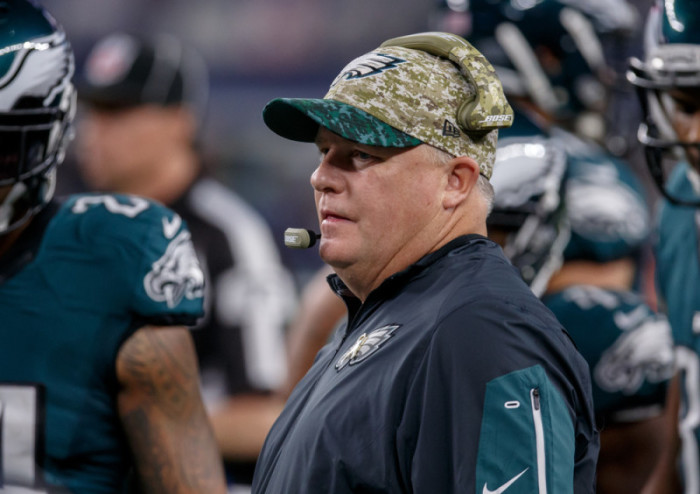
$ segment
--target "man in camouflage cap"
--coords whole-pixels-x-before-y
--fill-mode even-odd
[[[522,281],[496,244],[486,238],[486,221],[492,202],[491,176],[498,127],[511,125],[512,113],[490,63],[464,39],[443,33],[426,33],[393,39],[345,66],[323,99],[276,99],[267,105],[262,116],[274,132],[293,140],[316,143],[321,161],[311,177],[321,230],[320,257],[336,271],[327,281],[348,308],[348,322],[341,326],[292,393],[285,408],[266,440],[255,474],[253,493],[377,492],[448,493],[593,493],[598,440],[594,424],[588,368],[560,325]]]

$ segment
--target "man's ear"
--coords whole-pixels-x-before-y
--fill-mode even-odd
[[[443,208],[450,209],[454,208],[466,201],[475,186],[479,176],[479,165],[472,158],[465,156],[460,156],[452,159],[446,164],[448,173],[447,181],[443,198]]]

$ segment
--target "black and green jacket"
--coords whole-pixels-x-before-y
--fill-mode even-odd
[[[462,236],[387,280],[361,305],[335,277],[330,283],[349,305],[349,323],[320,351],[310,371],[298,385],[268,437],[258,463],[253,488],[255,494],[299,493],[530,494],[595,493],[595,467],[599,446],[592,405],[589,368],[555,318],[530,291],[496,244],[479,235]]]

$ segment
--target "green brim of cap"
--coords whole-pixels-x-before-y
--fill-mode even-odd
[[[386,147],[411,147],[419,145],[421,141],[387,124],[366,112],[353,106],[335,100],[321,99],[278,98],[269,102],[263,110],[263,121],[274,133],[291,140],[313,143],[320,125],[348,140],[367,145]]]

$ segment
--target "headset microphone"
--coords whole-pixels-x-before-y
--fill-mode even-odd
[[[317,239],[321,237],[321,234],[318,234],[310,230],[301,228],[286,228],[284,235],[284,242],[286,247],[293,248],[303,249],[311,247],[315,244]]]

